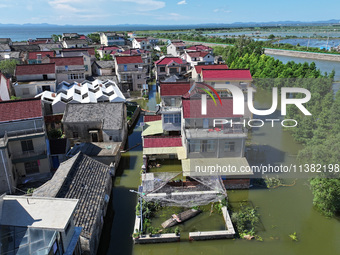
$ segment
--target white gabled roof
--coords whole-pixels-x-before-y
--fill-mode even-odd
[[[75,82],[73,83],[61,82],[57,87],[57,92],[45,91],[35,97],[41,97],[42,101],[50,103],[53,105],[57,104],[61,102],[65,104],[70,103],[96,103],[100,101],[119,102],[125,102],[126,100],[123,94],[120,90],[115,82],[110,80],[102,81],[97,79],[93,82],[87,81],[80,83]]]

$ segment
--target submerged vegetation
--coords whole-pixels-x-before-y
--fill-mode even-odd
[[[232,213],[231,217],[232,223],[236,226],[238,233],[241,238],[243,238],[248,235],[252,237],[256,236],[256,225],[259,221],[259,215],[256,209],[242,203],[240,203],[240,206],[238,210]]]

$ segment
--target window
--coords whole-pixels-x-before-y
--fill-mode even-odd
[[[190,152],[200,152],[201,150],[201,142],[198,140],[190,140],[189,145]]]
[[[215,140],[203,140],[202,143],[202,152],[215,152]]]
[[[66,64],[65,69],[67,72],[68,70],[68,66]]]
[[[215,152],[216,141],[214,140],[208,140],[207,145],[207,152]]]
[[[203,129],[208,129],[209,127],[209,119],[203,119]]]
[[[181,67],[181,72],[185,72],[186,71],[186,67]]]
[[[160,67],[160,72],[165,72],[165,67]]]
[[[137,76],[137,79],[141,79],[141,75],[139,73]]]
[[[73,132],[73,138],[78,138],[79,136],[78,137],[78,132]]]
[[[127,65],[124,65],[124,71],[127,71]]]
[[[138,68],[138,65],[135,65],[135,68]]]
[[[22,149],[23,152],[34,151],[34,148],[32,140],[24,140],[26,141],[21,141],[21,145]]]
[[[41,60],[42,59],[42,55],[41,54],[37,54],[37,60]]]
[[[229,80],[228,82],[227,80],[226,84],[230,84]]]
[[[68,79],[71,80],[84,79],[84,73],[81,73],[77,74],[68,74]]]
[[[215,84],[215,82],[211,82],[211,85],[214,86]]]
[[[88,65],[84,65],[85,71],[88,71]]]
[[[177,73],[178,69],[177,71],[177,68],[170,68],[170,73]]]
[[[225,144],[224,151],[226,152],[230,152],[235,151],[235,142],[226,142]]]
[[[180,123],[181,121],[181,115],[179,114],[164,114],[164,123]]]
[[[38,161],[34,161],[30,162],[25,162],[24,165],[26,173],[26,175],[35,174],[35,173],[39,173],[39,166]]]
[[[142,89],[142,84],[139,84],[137,85],[138,89]]]

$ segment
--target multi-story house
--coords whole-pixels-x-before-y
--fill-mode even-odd
[[[63,81],[69,82],[78,81],[76,82],[81,82],[85,80],[88,76],[92,75],[91,66],[90,61],[91,63],[90,57],[83,55],[85,56],[73,57],[54,57],[50,58],[50,63],[55,63],[56,67],[56,75],[57,83],[59,83]]]
[[[182,159],[182,167],[184,176],[197,176],[204,175],[204,170],[200,173],[199,169],[208,169],[213,166],[216,169],[231,165],[236,167],[236,172],[221,172],[217,175],[221,175],[227,188],[248,188],[250,183],[250,177],[254,174],[250,171],[242,172],[240,167],[249,167],[245,154],[245,142],[247,138],[247,128],[243,126],[243,121],[246,117],[243,115],[234,115],[233,110],[233,96],[225,96],[220,99],[223,104],[216,106],[213,99],[207,99],[206,114],[202,114],[201,105],[202,105],[201,98],[201,90],[197,90],[197,87],[206,87],[202,84],[196,83],[188,95],[183,98],[182,105],[182,142],[185,149],[186,159]],[[227,119],[229,124],[215,125],[215,119]],[[230,124],[231,120],[234,124]]]
[[[116,46],[104,46],[102,47],[98,49],[97,48],[98,55],[99,53],[100,58],[102,58],[106,55],[113,55],[117,53],[115,52],[119,52],[123,50],[120,47]]]
[[[181,58],[191,64],[191,66],[202,65],[210,65],[214,63],[214,55],[206,51],[187,51],[189,52],[184,52],[181,56]]]
[[[42,64],[17,65],[15,71],[15,75],[17,82],[15,82],[13,86],[16,96],[22,98],[31,98],[40,93],[46,90],[54,92],[56,89],[56,65],[53,63],[46,63]]]
[[[55,56],[55,52],[53,51],[33,51],[28,53],[27,63],[30,64],[34,64],[47,63],[44,60],[48,59],[49,57],[53,57]],[[48,60],[47,61],[48,64]]]
[[[114,32],[104,32],[100,33],[100,40],[101,44],[102,44],[106,46],[114,46],[112,45],[122,46],[126,44],[124,37],[124,35],[118,34]]]
[[[9,193],[14,192],[17,183],[24,182],[28,180],[33,180],[50,174],[50,165],[49,154],[47,144],[47,138],[45,130],[42,106],[40,99],[28,99],[24,100],[13,100],[0,102],[0,155],[0,193]]]
[[[175,75],[179,77],[180,77],[186,73],[187,73],[190,67],[190,64],[178,57],[169,57],[165,56],[155,62],[156,76],[157,81],[161,81],[170,76]]]
[[[143,85],[146,84],[146,79],[147,69],[144,65],[144,61],[142,59],[141,55],[137,55],[135,56],[115,56],[115,69],[118,80],[124,92],[128,90],[132,91],[141,90],[143,89]]]
[[[223,64],[219,65],[211,64],[213,65],[197,65],[192,69],[191,76],[192,80],[197,81],[197,82],[201,81],[201,74],[203,67],[206,70],[213,69],[211,70],[218,69],[228,69],[228,66]]]
[[[145,66],[148,68],[147,72],[149,72],[151,68],[152,64],[151,52],[147,50],[139,49],[129,49],[127,50],[118,52],[114,55],[125,56],[136,56],[140,55],[141,56]]]
[[[137,49],[150,50],[152,49],[152,46],[149,40],[145,37],[146,38],[134,38],[132,42],[132,47]]]
[[[41,197],[4,195],[0,197],[0,227],[1,249],[1,254],[25,254],[29,255],[36,254],[65,254],[82,255],[80,240],[80,234],[83,228],[75,226],[74,217],[78,203],[78,199],[43,198]]]
[[[69,40],[65,39],[67,40],[62,41],[63,47],[66,48],[84,48],[88,47],[88,42],[86,40],[82,39],[75,39]]]
[[[209,47],[210,46],[200,45],[194,45],[192,46],[191,46],[185,49],[185,52],[198,51],[202,51],[207,52],[211,54],[213,54],[213,48]]]
[[[184,48],[185,50],[186,44],[182,41],[171,41],[171,42],[167,47],[167,54],[176,57],[180,57],[184,52]]]
[[[98,103],[76,104],[67,104],[62,121],[66,137],[70,139],[73,144],[76,142],[122,142],[124,146],[127,135],[126,108],[124,102],[117,103],[105,102]]]

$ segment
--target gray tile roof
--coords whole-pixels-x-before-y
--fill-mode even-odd
[[[7,44],[0,44],[0,51],[11,51],[11,49],[9,45]]]
[[[123,128],[123,124],[124,108],[124,103],[99,102],[101,103],[76,104],[69,104],[66,106],[65,113],[63,119],[63,123],[72,123],[95,122],[102,122],[103,124],[102,128],[105,130],[118,130]]]
[[[83,228],[82,235],[88,238],[91,238],[91,233],[98,227],[97,224],[98,216],[105,202],[106,190],[111,187],[110,167],[91,158],[79,152],[78,154],[61,164],[51,180],[46,183],[34,191],[33,196],[79,199],[78,205],[74,215],[75,225]]]
[[[114,68],[115,66],[115,62],[112,60],[108,60],[110,61],[96,61],[97,66],[100,68]]]
[[[88,42],[86,40],[82,39],[74,39],[70,40],[65,40],[63,41],[67,44],[88,44]]]

